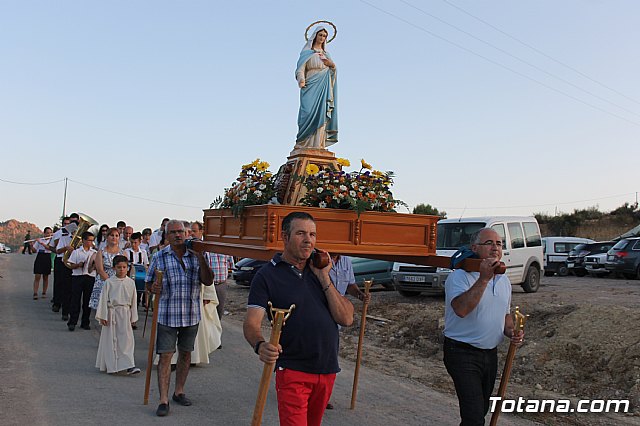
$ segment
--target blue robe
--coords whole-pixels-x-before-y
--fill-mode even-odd
[[[338,125],[337,120],[337,85],[335,69],[327,68],[305,79],[305,86],[300,91],[300,107],[298,117],[298,133],[296,139],[296,143],[303,141],[315,133],[326,123],[326,129],[327,137],[325,143],[325,147],[337,142]],[[296,69],[296,74],[304,69],[307,62],[316,52],[311,49],[306,49],[301,52]],[[325,56],[330,59],[329,54],[325,52]]]

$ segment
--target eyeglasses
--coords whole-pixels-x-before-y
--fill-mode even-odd
[[[502,241],[499,241],[495,242],[491,240],[488,240],[482,243],[478,243],[477,245],[484,246],[495,246],[499,248],[502,248],[503,244],[502,245]]]

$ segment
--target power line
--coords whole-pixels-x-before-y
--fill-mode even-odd
[[[64,181],[64,179],[60,179],[55,181],[47,182],[21,182],[8,180],[0,178],[1,183],[2,182],[21,185],[34,185],[32,186],[41,185],[46,185],[58,183]]]
[[[636,112],[600,96],[569,81],[544,69],[501,48],[488,41],[476,36],[473,34],[432,14],[412,4],[405,0],[399,0],[399,1],[416,10],[430,17],[463,33],[470,37],[495,49],[549,76],[558,80],[602,101],[607,103],[636,116],[640,117],[640,114],[636,113]]]
[[[634,125],[640,127],[640,123],[630,120],[615,113],[606,110],[553,87],[534,78],[522,73],[499,62],[474,51],[448,39],[409,21],[372,4],[365,0],[358,0],[361,2],[379,11],[411,26],[457,48],[480,58],[499,67],[511,72],[546,88],[585,105],[589,107]]]
[[[202,210],[203,206],[198,206],[186,205],[180,204],[151,199],[143,197],[127,194],[116,191],[109,190],[104,188],[88,184],[71,179],[67,179],[71,182],[88,187],[106,192],[123,196],[130,198],[142,200],[155,203],[176,206],[181,207],[192,208]]]
[[[635,103],[640,104],[640,101],[630,97],[611,87],[595,79],[575,68],[549,55],[535,47],[527,43],[508,33],[486,21],[474,15],[463,8],[447,0],[441,0],[450,6],[457,9],[462,12],[493,29],[541,55],[561,65],[587,79]]]

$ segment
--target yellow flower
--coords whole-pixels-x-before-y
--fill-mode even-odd
[[[349,160],[344,158],[337,158],[337,163],[341,166],[348,167],[351,165]]]
[[[257,163],[257,170],[260,171],[266,171],[270,164],[268,162],[264,161]]]
[[[374,170],[371,174],[375,177],[380,177],[384,176],[384,173],[380,172],[382,171]]]
[[[319,167],[316,165],[312,163],[309,163],[306,168],[306,173],[309,175],[314,175],[318,173],[319,171]]]
[[[258,158],[256,158],[250,165],[251,167],[255,167],[260,163],[260,159]]]
[[[244,164],[246,165],[242,165],[242,170],[246,170],[252,167],[252,165],[250,164]]]
[[[361,159],[361,164],[362,168],[371,170],[372,168],[373,167],[369,164],[363,159]]]
[[[268,179],[268,178],[272,177],[272,173],[268,172],[266,173],[265,173],[264,177]]]

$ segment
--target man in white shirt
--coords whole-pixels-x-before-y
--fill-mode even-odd
[[[162,239],[163,232],[165,228],[166,224],[169,220],[169,218],[164,218],[161,223],[161,227],[152,233],[149,242],[149,249],[152,254],[157,250],[160,243]]]
[[[81,329],[90,330],[90,314],[89,301],[94,285],[96,272],[93,264],[94,256],[97,252],[93,247],[93,243],[95,238],[91,232],[84,232],[82,235],[82,246],[71,253],[66,266],[72,270],[71,285],[71,291],[70,316],[67,324],[69,331],[74,331],[77,323],[80,312],[80,307],[82,307]]]
[[[146,271],[149,265],[149,260],[146,251],[141,248],[141,233],[138,232],[131,234],[129,240],[132,247],[125,249],[124,254],[128,259],[130,268],[129,271],[129,275],[135,282],[138,295],[138,304],[140,304],[145,288],[145,284],[144,280],[146,275]],[[138,277],[138,271],[142,272],[139,279]]]

